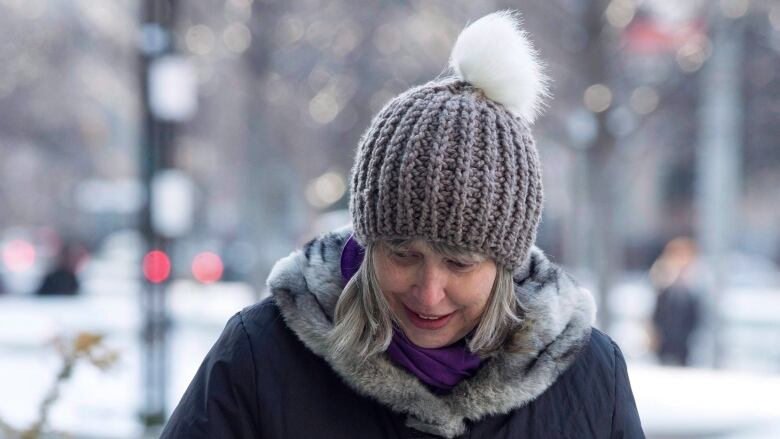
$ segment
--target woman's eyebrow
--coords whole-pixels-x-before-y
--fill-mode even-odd
[[[389,241],[385,241],[386,245],[390,248],[396,250],[407,250],[411,247],[411,242],[407,240],[387,240]]]
[[[467,263],[478,263],[483,261],[486,259],[482,255],[476,254],[463,254],[459,255],[453,255],[449,257],[460,262]]]

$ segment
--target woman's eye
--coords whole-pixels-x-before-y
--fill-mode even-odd
[[[409,259],[413,257],[413,256],[410,252],[402,251],[393,251],[392,253],[394,257],[401,259]]]
[[[476,264],[469,262],[463,262],[454,260],[450,260],[449,263],[451,266],[458,270],[466,270],[471,268]]]

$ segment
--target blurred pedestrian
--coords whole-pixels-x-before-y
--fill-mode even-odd
[[[61,246],[58,252],[56,263],[46,274],[35,293],[40,296],[65,295],[76,295],[79,291],[79,281],[76,272],[76,267],[79,255],[75,246],[67,243]]]
[[[273,297],[234,316],[196,374],[163,433],[162,438],[413,438],[417,437],[474,438],[639,438],[643,435],[621,351],[606,334],[591,328],[596,314],[593,298],[533,245],[543,206],[540,167],[530,128],[544,97],[546,80],[536,54],[513,14],[494,13],[471,24],[459,36],[451,56],[452,74],[411,89],[392,99],[375,118],[359,144],[351,180],[350,208],[353,226],[323,235],[277,263],[267,281]]]
[[[695,243],[688,237],[678,237],[669,242],[651,269],[651,278],[657,293],[655,306],[652,318],[655,334],[654,345],[657,357],[662,364],[685,366],[689,364],[689,357],[691,337],[699,325],[701,313],[700,292],[697,287],[695,276],[696,248]]]

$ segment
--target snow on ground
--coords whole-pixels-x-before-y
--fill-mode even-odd
[[[727,437],[732,439],[761,437],[750,431],[755,428],[772,429],[776,433],[780,432],[780,375],[751,374],[740,372],[716,371],[707,369],[664,367],[644,364],[630,364],[629,371],[632,386],[644,427],[647,432],[659,437]],[[772,436],[762,436],[767,439],[780,438],[780,434]]]
[[[106,334],[104,345],[121,353],[119,363],[106,372],[101,372],[87,362],[79,363],[72,378],[63,388],[61,397],[51,412],[51,425],[56,429],[85,437],[112,438],[138,438],[143,436],[143,429],[137,418],[142,401],[141,352],[139,329],[141,324],[140,305],[137,293],[126,291],[121,293],[89,294],[73,297],[0,296],[0,417],[16,428],[29,426],[36,418],[38,405],[50,387],[60,366],[59,359],[49,344],[54,337],[73,335],[82,330]],[[203,357],[216,339],[230,316],[254,300],[254,292],[243,284],[225,284],[205,286],[189,282],[179,282],[171,285],[169,297],[173,321],[168,341],[169,348],[168,403],[171,410],[181,396]]]

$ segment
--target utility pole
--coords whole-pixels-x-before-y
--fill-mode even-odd
[[[615,138],[607,128],[608,107],[593,112],[588,137],[592,139],[591,144],[584,146],[584,161],[578,174],[580,179],[586,182],[587,189],[581,192],[587,194],[587,223],[594,229],[586,233],[578,232],[577,236],[590,236],[591,244],[586,261],[595,274],[595,294],[599,304],[598,325],[605,330],[609,330],[612,320],[609,308],[609,298],[618,274],[618,259],[619,239],[616,227],[617,190],[616,175],[610,163],[615,147]],[[591,0],[583,15],[584,27],[589,38],[582,60],[583,73],[590,85],[601,84],[606,87],[609,93],[609,74],[610,56],[606,53],[608,46],[604,40],[604,12],[608,4],[603,0]]]
[[[142,98],[143,124],[142,141],[140,152],[142,179],[146,193],[146,202],[141,212],[140,229],[146,241],[147,251],[144,260],[144,286],[141,296],[141,306],[143,325],[141,333],[142,349],[142,405],[139,416],[148,434],[156,435],[166,419],[166,334],[168,323],[165,295],[170,271],[170,261],[167,257],[169,241],[159,233],[155,226],[154,180],[159,170],[172,165],[171,152],[174,129],[173,123],[165,120],[156,112],[152,97],[156,86],[152,70],[158,60],[174,52],[173,33],[176,10],[176,0],[145,0],[142,7],[139,70]],[[151,250],[157,250],[162,257],[148,258]]]
[[[734,20],[724,17],[719,8],[714,8],[710,15],[712,26],[712,54],[701,73],[701,83],[698,114],[699,120],[699,141],[696,160],[696,200],[697,240],[700,246],[700,254],[707,261],[712,283],[707,286],[712,288],[710,300],[704,301],[710,305],[705,323],[712,347],[712,365],[720,368],[723,358],[721,304],[729,280],[723,275],[729,270],[725,257],[733,244],[735,223],[739,209],[738,201],[742,150],[742,106],[741,85],[744,39],[744,23],[738,19]]]

